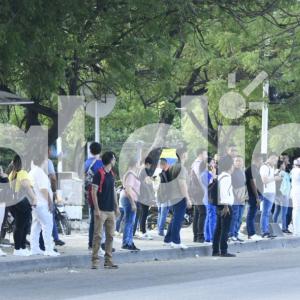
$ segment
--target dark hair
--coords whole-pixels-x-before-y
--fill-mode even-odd
[[[153,159],[151,157],[147,156],[145,160],[145,164],[148,164],[153,165]]]
[[[12,164],[12,180],[16,179],[17,175],[17,174],[22,168],[22,162],[21,157],[17,154],[16,154],[13,159]]]
[[[160,162],[162,163],[166,163],[167,165],[168,162],[166,158],[160,158]]]
[[[233,160],[232,157],[228,156],[226,156],[222,158],[219,162],[219,169],[220,173],[224,171],[228,171],[232,168],[233,164]]]
[[[91,143],[89,148],[92,155],[97,155],[101,153],[102,148],[100,143],[96,142],[93,142]]]
[[[110,151],[108,151],[104,153],[102,157],[102,161],[104,166],[105,166],[109,165],[116,156],[115,156],[114,152]]]

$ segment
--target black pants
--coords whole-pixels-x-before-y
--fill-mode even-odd
[[[28,233],[30,229],[31,213],[31,207],[29,201],[25,199],[14,206],[13,205],[12,211],[13,209],[13,215],[15,219],[15,228],[13,236],[14,238],[15,249],[17,250],[26,248],[26,236]]]
[[[204,242],[205,237],[204,236],[204,229],[205,225],[206,215],[207,214],[205,205],[195,205],[194,208],[193,227],[194,241],[199,241]]]
[[[216,254],[221,252],[221,254],[225,254],[227,253],[228,245],[227,243],[228,239],[228,235],[230,228],[232,210],[229,206],[230,213],[225,216],[221,216],[221,212],[223,208],[222,206],[218,207],[217,208],[217,220],[213,241],[213,254]]]
[[[140,230],[143,234],[146,233],[146,223],[149,211],[149,206],[146,205],[140,202],[137,202],[137,212],[134,227],[133,234],[134,236],[139,222],[139,226]]]

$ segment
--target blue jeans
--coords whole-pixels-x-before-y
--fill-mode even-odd
[[[164,240],[164,242],[168,243],[172,242],[175,244],[179,244],[181,243],[180,236],[180,232],[187,206],[185,198],[180,201],[179,202],[172,206],[173,216],[171,221],[168,227],[168,230]]]
[[[246,223],[248,235],[249,237],[254,235],[256,234],[255,225],[255,218],[258,210],[257,203],[255,197],[251,197],[250,195],[249,200],[248,211]]]
[[[157,222],[158,232],[160,235],[164,235],[164,230],[166,221],[169,211],[169,207],[167,206],[160,206],[158,209],[158,217]]]
[[[268,234],[270,233],[269,228],[269,220],[271,213],[272,207],[275,200],[275,194],[273,193],[264,193],[263,195],[262,202],[263,206],[262,207],[262,211],[260,223],[261,231],[262,235],[264,234]]]
[[[123,208],[124,210],[124,219],[125,221],[123,235],[123,246],[126,245],[127,245],[131,246],[133,243],[133,237],[134,225],[136,217],[136,212],[132,211],[132,207],[130,201],[127,197],[125,197],[121,199]]]
[[[282,225],[282,230],[286,230],[288,229],[287,222],[287,215],[289,203],[289,197],[287,196],[281,196],[280,199],[280,204],[276,204],[275,207],[274,215],[273,217],[274,223],[277,223],[278,221],[279,215],[281,211]]]
[[[121,225],[124,215],[124,210],[121,206],[119,209],[120,211],[120,215],[116,221],[116,231],[119,232],[120,232],[120,229]]]
[[[232,216],[230,226],[229,236],[232,237],[238,237],[238,233],[242,223],[242,219],[245,207],[245,205],[239,205],[237,204],[232,206]]]
[[[207,214],[205,222],[205,239],[208,243],[209,242],[213,241],[213,237],[216,225],[216,221],[217,217],[216,212],[216,206],[212,205],[213,204],[209,204],[206,206],[207,212]]]

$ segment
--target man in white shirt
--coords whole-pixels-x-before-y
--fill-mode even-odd
[[[47,175],[42,168],[45,160],[45,156],[37,154],[33,162],[32,168],[29,174],[35,183],[33,188],[37,199],[37,205],[33,208],[32,215],[31,238],[31,254],[34,255],[57,256],[60,254],[53,250],[53,242],[52,238],[53,220],[52,211],[53,201],[52,203],[53,196],[51,188],[50,181]],[[45,247],[45,252],[41,251],[39,247],[39,239],[41,229]]]
[[[265,164],[260,167],[260,174],[263,184],[263,191],[261,191],[263,196],[262,199],[262,210],[260,224],[261,230],[261,234],[263,238],[274,238],[277,236],[270,234],[269,227],[269,219],[271,214],[271,210],[275,200],[276,192],[276,186],[275,181],[281,180],[281,176],[275,176],[275,167],[278,160],[278,156],[274,153],[270,153],[267,160]]]
[[[219,204],[217,208],[217,222],[213,240],[213,251],[212,256],[232,257],[236,256],[227,252],[228,247],[227,243],[231,220],[232,206],[234,202],[234,197],[232,187],[231,175],[233,171],[233,160],[231,156],[228,155],[221,159],[219,163],[219,167],[220,175],[218,176],[219,200]]]

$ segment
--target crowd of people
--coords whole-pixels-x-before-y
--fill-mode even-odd
[[[63,246],[65,243],[59,238],[57,226],[55,219],[55,204],[57,183],[56,174],[53,162],[48,157],[48,153],[43,154],[36,154],[31,164],[31,168],[29,172],[24,168],[20,155],[15,155],[6,173],[0,168],[0,183],[4,184],[1,190],[0,196],[6,199],[1,199],[0,210],[0,228],[2,228],[3,222],[9,211],[14,219],[14,230],[13,234],[14,246],[13,256],[20,256],[42,255],[49,256],[58,256],[59,252],[53,246]],[[6,253],[0,249],[0,256],[6,256]],[[30,242],[26,239],[30,233]]]
[[[118,268],[112,261],[112,243],[113,237],[112,222],[105,219],[108,212],[114,212],[111,216],[116,224],[114,228],[119,236],[122,230],[122,249],[134,251],[140,251],[133,242],[139,225],[139,239],[150,240],[154,238],[147,232],[147,218],[150,206],[157,206],[158,210],[157,227],[157,234],[164,237],[164,245],[174,248],[187,249],[181,241],[180,233],[186,210],[193,208],[193,243],[212,243],[212,256],[232,257],[236,255],[228,253],[228,241],[237,242],[243,242],[247,239],[251,240],[272,239],[276,238],[272,231],[270,223],[280,223],[283,234],[292,234],[288,227],[293,222],[293,230],[295,235],[300,234],[300,196],[300,159],[296,159],[292,167],[286,154],[279,157],[274,153],[270,153],[267,158],[260,154],[253,155],[253,164],[246,169],[243,157],[239,154],[235,145],[230,145],[223,157],[212,156],[204,149],[199,149],[197,157],[189,171],[184,167],[188,158],[186,145],[176,150],[177,162],[169,165],[167,158],[160,158],[158,166],[150,156],[146,157],[142,165],[134,158],[129,160],[127,171],[122,179],[122,189],[119,198],[112,179],[106,180],[107,176],[114,178],[113,168],[116,162],[116,155],[112,152],[106,152],[100,159],[101,147],[99,143],[91,143],[90,150],[92,157],[87,160],[85,170],[87,174],[93,169],[94,176],[88,196],[91,214],[90,223],[89,248],[93,248],[92,267],[97,269],[98,265],[97,252],[100,244],[105,254],[105,266],[113,268]],[[153,173],[156,168],[160,169],[159,178],[160,182],[159,187],[155,189]],[[177,178],[168,194],[165,183],[171,182]],[[245,214],[246,226],[244,233],[240,231]],[[99,214],[101,222],[98,221],[97,229],[93,229],[96,216],[99,220]],[[166,221],[170,213],[171,218],[165,233]],[[260,210],[260,221],[256,220]],[[103,211],[99,205],[105,206]]]

